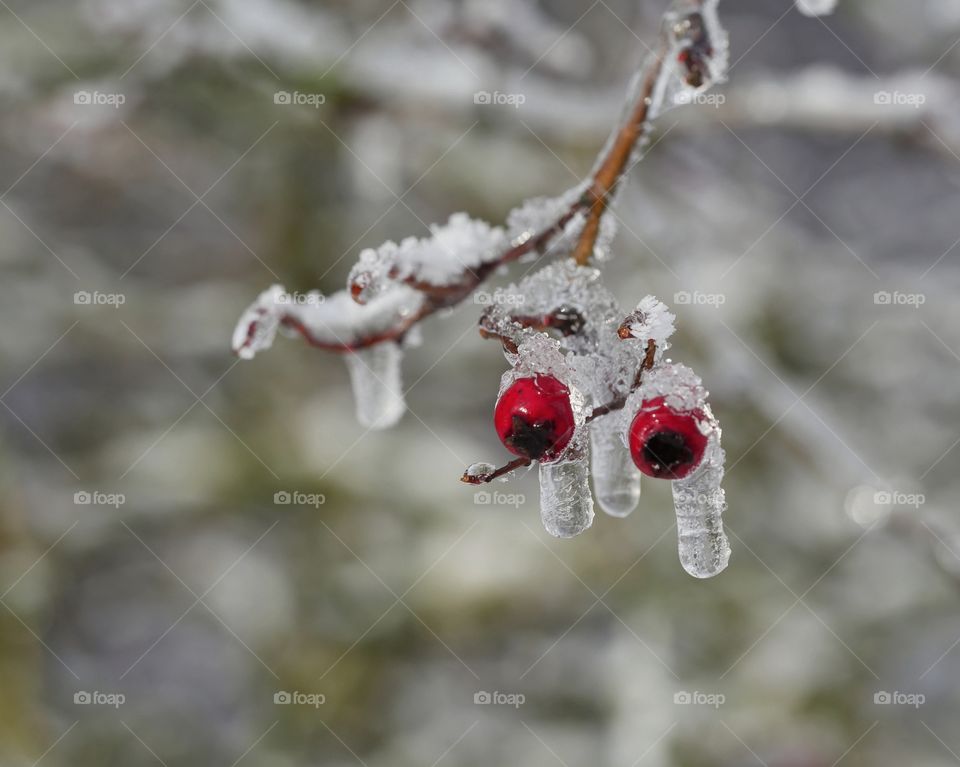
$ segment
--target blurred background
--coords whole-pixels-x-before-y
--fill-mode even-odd
[[[504,458],[490,421],[504,357],[474,331],[479,306],[432,318],[403,366],[411,410],[395,430],[371,434],[357,424],[343,360],[285,339],[251,363],[238,363],[228,348],[236,318],[261,290],[278,281],[292,291],[339,290],[360,249],[415,234],[459,209],[498,223],[527,196],[561,193],[586,174],[615,121],[628,79],[656,39],[663,0],[386,0],[319,3],[293,0],[0,0],[0,343],[3,464],[0,473],[0,765],[491,765],[717,766],[954,765],[960,752],[960,544],[958,255],[960,6],[951,0],[841,0],[836,16],[808,19],[784,0],[725,0],[720,11],[731,36],[732,69],[720,99],[667,113],[621,200],[616,257],[604,270],[625,306],[652,292],[674,306],[680,330],[672,353],[703,376],[724,428],[732,564],[718,579],[696,582],[678,564],[669,485],[646,481],[641,508],[625,521],[602,516],[575,541],[551,540],[539,523],[535,474],[504,484],[490,504],[456,480],[470,462]],[[478,92],[523,95],[509,103],[475,103]]]

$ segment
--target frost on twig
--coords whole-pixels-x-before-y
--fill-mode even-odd
[[[351,294],[356,302],[363,304],[399,285],[412,286],[427,294],[447,292],[458,287],[464,279],[470,280],[490,265],[497,263],[506,243],[506,235],[502,229],[471,218],[462,212],[450,217],[447,225],[431,225],[431,236],[427,238],[406,238],[398,244],[390,241],[376,249],[367,249],[362,252],[348,279]]]
[[[252,359],[259,352],[271,347],[278,329],[289,335],[299,335],[311,345],[319,348],[348,353],[372,345],[369,340],[401,342],[409,328],[407,324],[421,312],[425,302],[423,296],[413,289],[402,288],[389,291],[362,305],[354,302],[344,290],[326,297],[318,292],[290,295],[278,284],[262,293],[242,315],[233,335],[233,349],[242,359]]]

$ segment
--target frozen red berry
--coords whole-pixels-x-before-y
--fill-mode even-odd
[[[512,454],[535,460],[548,462],[556,459],[569,443],[575,430],[575,422],[568,388],[556,378],[545,374],[518,379],[502,394],[497,403],[494,416],[496,430],[502,442]]]
[[[666,405],[662,396],[646,402],[634,419],[629,429],[629,447],[634,462],[641,472],[655,478],[675,480],[685,478],[701,463],[707,444],[707,438],[701,427],[709,422],[703,411],[678,412]]]

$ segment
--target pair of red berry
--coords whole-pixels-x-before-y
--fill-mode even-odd
[[[575,428],[575,421],[568,388],[555,377],[544,374],[517,379],[499,398],[494,414],[495,427],[502,442],[515,455],[543,462],[555,461],[571,441]],[[707,439],[699,425],[707,419],[702,411],[678,412],[666,405],[663,396],[645,402],[629,428],[629,448],[634,462],[641,472],[651,477],[672,480],[685,478],[701,463],[707,443]]]

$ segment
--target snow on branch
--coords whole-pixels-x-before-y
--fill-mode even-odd
[[[621,179],[640,155],[652,129],[651,121],[666,109],[686,102],[683,95],[703,90],[723,79],[727,58],[727,39],[715,16],[718,0],[677,0],[665,15],[659,47],[637,74],[629,92],[623,118],[600,155],[591,178],[558,198],[530,200],[511,213],[505,230],[457,213],[445,225],[432,227],[429,238],[411,238],[364,251],[350,275],[347,289],[321,300],[296,303],[275,300],[285,294],[280,287],[265,292],[242,316],[234,336],[233,351],[246,360],[270,346],[278,328],[289,330],[317,348],[346,353],[385,343],[401,344],[412,328],[426,317],[465,300],[497,269],[520,259],[548,254],[560,257],[572,255],[577,263],[585,264],[605,254],[615,227],[607,214]]]

